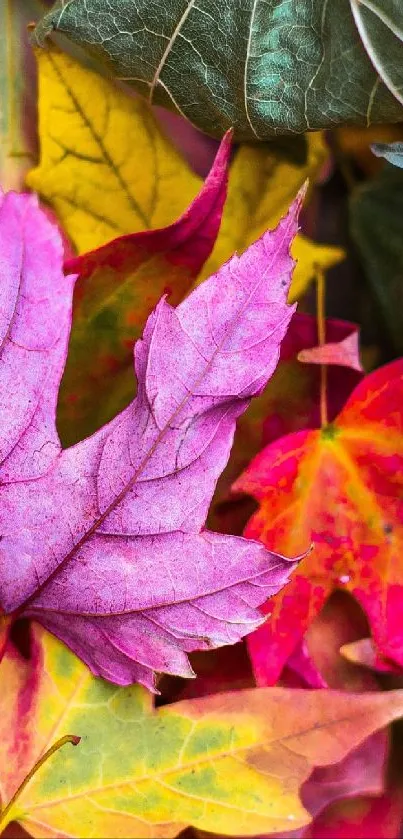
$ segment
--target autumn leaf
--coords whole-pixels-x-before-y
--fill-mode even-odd
[[[376,122],[397,122],[402,119],[401,98],[402,60],[401,25],[397,0],[379,0],[340,0],[337,4],[322,0],[273,0],[263,3],[252,0],[227,4],[224,9],[205,0],[171,1],[167,7],[160,3],[150,6],[148,0],[138,0],[134,3],[120,0],[58,0],[36,29],[36,38],[41,45],[53,31],[63,34],[104,65],[111,74],[130,83],[151,102],[177,111],[208,134],[220,136],[232,125],[238,140],[254,142],[283,134],[291,135],[347,123],[366,125]],[[368,39],[359,23],[373,11]],[[93,23],[101,14],[102,26]]]
[[[72,278],[61,276],[61,245],[56,231],[36,208],[34,198],[10,194],[2,200],[0,223],[4,305],[1,380],[2,399],[0,541],[1,603],[4,613],[34,617],[61,638],[89,664],[95,673],[123,685],[136,680],[154,688],[154,670],[184,676],[192,675],[185,653],[236,642],[264,620],[257,608],[286,582],[295,562],[268,553],[261,544],[235,537],[226,537],[203,529],[214,486],[228,459],[236,421],[254,394],[259,394],[277,365],[280,344],[294,310],[286,302],[293,264],[288,249],[296,230],[302,194],[275,231],[267,233],[240,258],[235,257],[174,310],[163,298],[147,322],[143,336],[134,349],[139,396],[127,409],[92,437],[62,451],[55,427],[55,405],[64,362],[71,317]]]
[[[171,223],[189,203],[201,186],[201,182],[164,136],[152,112],[142,100],[130,97],[107,80],[85,68],[50,44],[46,51],[38,51],[40,88],[39,97],[41,160],[39,167],[29,174],[28,184],[50,202],[79,251],[91,250],[117,236]],[[302,165],[280,159],[271,145],[242,146],[238,151],[230,171],[228,198],[216,246],[199,279],[211,276],[235,251],[241,253],[270,227],[274,227],[286,212],[296,193],[308,178],[314,183],[329,154],[321,134],[312,134],[307,137],[307,161]],[[326,270],[344,258],[342,249],[315,244],[300,234],[293,245],[293,255],[297,262],[291,293],[292,301],[301,296],[314,276],[315,264]],[[135,153],[128,144],[136,137]],[[113,112],[113,120],[107,120],[108,112]]]
[[[40,164],[27,176],[27,184],[52,205],[64,229],[80,252],[91,250],[118,236],[152,228],[162,227],[174,221],[190,203],[198,191],[200,182],[162,132],[150,109],[141,99],[130,97],[105,78],[83,67],[70,57],[53,46],[46,51],[38,51],[39,83],[39,127],[41,150]]]
[[[3,190],[14,189],[21,189],[27,170],[32,166],[36,150],[35,93],[35,76],[32,55],[28,40],[27,27],[28,22],[37,19],[44,10],[39,0],[25,0],[19,3],[12,0],[2,0],[0,7],[0,97],[1,101],[0,116],[0,183]]]
[[[349,368],[358,372],[363,372],[359,350],[359,339],[358,330],[354,330],[339,342],[330,342],[314,347],[301,350],[298,355],[298,360],[303,363],[325,365],[335,365]]]
[[[92,250],[118,232],[129,235],[145,225],[128,198],[129,187],[139,202],[152,194],[159,203],[154,216],[147,218],[148,226],[171,219],[183,196],[192,197],[201,183],[162,134],[150,110],[139,100],[133,99],[52,46],[46,53],[39,51],[41,161],[39,167],[29,174],[28,183],[50,202],[79,250],[90,248],[91,256],[70,265],[82,275],[75,296],[73,329],[66,371],[62,383],[58,412],[58,426],[64,445],[74,444],[129,404],[135,389],[131,360],[132,343],[144,326],[147,315],[164,287],[170,289],[172,302],[178,302],[186,291],[189,274],[179,276],[178,263],[172,259],[147,259],[135,273],[121,256],[121,243],[114,238],[109,250],[99,252],[103,260],[107,252],[119,265],[120,271],[98,267]],[[315,180],[328,154],[323,138],[317,134],[307,139],[308,154],[305,166],[282,161],[274,156],[270,147],[246,147],[239,149],[230,172],[229,195],[217,244],[204,272],[202,265],[214,238],[199,251],[199,260],[189,241],[186,260],[192,259],[192,276],[199,274],[199,280],[215,272],[235,251],[242,252],[269,227],[276,225],[307,177]],[[293,301],[305,291],[318,264],[324,270],[344,258],[341,249],[317,245],[298,234],[293,245],[293,254],[297,262],[290,296]],[[136,136],[136,155],[129,153],[117,176],[117,166],[130,136]],[[135,302],[144,299],[144,281],[156,291],[141,307]],[[106,203],[108,223],[99,219],[100,193]],[[143,233],[151,247],[162,249],[161,235],[150,238]],[[113,112],[115,118],[105,123],[100,116],[105,110]],[[95,349],[90,358],[85,349],[90,340]],[[119,180],[124,175],[128,186],[125,190]],[[156,140],[150,147],[150,135]],[[113,282],[116,293],[110,293]],[[148,146],[143,155],[142,144]],[[67,121],[60,117],[60,108]]]
[[[337,592],[328,600],[319,616],[312,623],[303,643],[288,660],[280,681],[281,687],[304,688],[326,688],[354,692],[377,690],[379,686],[372,674],[347,662],[340,653],[340,645],[360,634],[365,619],[357,603],[344,592]],[[317,818],[327,806],[348,797],[368,795],[381,795],[385,791],[386,769],[389,752],[389,737],[386,729],[371,735],[338,763],[328,766],[315,768],[300,790],[301,800],[313,819]],[[175,695],[176,699],[204,696],[219,690],[236,690],[253,684],[245,657],[244,644],[240,643],[228,649],[217,650],[212,653],[197,653],[192,656],[192,662],[197,673],[196,680],[186,682],[182,692]],[[253,642],[260,633],[253,633],[247,640],[253,664],[258,648]],[[314,825],[300,829],[298,834],[305,839]]]
[[[228,195],[224,210],[222,223],[216,245],[201,274],[201,279],[209,276],[235,252],[241,253],[269,227],[274,227],[285,213],[294,196],[308,178],[314,184],[328,156],[328,151],[321,133],[307,135],[307,159],[304,166],[280,159],[269,144],[242,145],[238,150],[230,170]],[[293,242],[292,253],[297,263],[292,282],[290,296],[291,303],[303,295],[315,275],[315,266],[320,266],[324,272],[345,258],[344,253],[340,248],[318,245],[301,234]]]
[[[17,820],[35,837],[58,835],[93,837],[125,836],[174,837],[189,823],[201,829],[237,836],[284,830],[307,823],[310,818],[297,797],[300,786],[315,764],[338,762],[374,731],[403,714],[403,692],[352,694],[329,691],[294,691],[281,688],[249,690],[184,701],[153,711],[150,695],[140,686],[122,689],[92,677],[89,671],[71,652],[37,626],[32,626],[31,659],[23,659],[11,643],[0,667],[4,689],[0,730],[6,760],[0,772],[3,801],[3,824]],[[5,811],[23,781],[45,750],[71,731],[82,739],[74,750],[68,744],[49,758]]]
[[[364,637],[359,639],[345,644],[341,647],[340,652],[348,661],[362,666],[379,673],[397,674],[401,675],[402,668],[383,656],[379,654],[373,642],[372,638]]]
[[[403,805],[402,796],[393,791],[378,797],[358,797],[337,802],[326,809],[304,833],[304,839],[357,839],[398,839],[401,829],[403,814]]]
[[[58,424],[64,445],[72,444],[93,432],[130,403],[136,393],[132,359],[134,342],[139,338],[149,315],[163,293],[168,293],[171,305],[178,304],[189,290],[213,246],[217,234],[226,193],[228,159],[230,151],[230,134],[223,141],[211,171],[199,195],[180,219],[165,229],[141,232],[116,239],[98,249],[65,263],[65,271],[80,275],[76,288],[72,330],[67,363],[59,395]]]
[[[323,687],[352,692],[379,690],[379,685],[372,674],[347,662],[341,654],[340,646],[359,636],[365,623],[365,618],[358,604],[345,592],[337,591],[329,599],[320,613],[312,622],[299,647],[290,657],[283,671],[280,683],[286,686],[290,685],[290,671],[297,665],[300,678],[298,687]],[[316,767],[308,780],[304,783],[300,792],[301,800],[315,821],[301,830],[301,837],[305,839],[315,832],[316,820],[320,823],[324,809],[338,800],[343,807],[343,799],[367,795],[382,795],[385,790],[387,765],[389,754],[389,733],[385,730],[371,735],[339,763],[328,767]],[[259,677],[259,681],[263,683],[265,658],[267,653],[264,642],[260,647],[258,631],[247,639],[251,660]]]
[[[290,432],[320,426],[320,373],[316,365],[301,365],[298,360],[300,353],[316,347],[318,339],[317,317],[297,312],[293,317],[289,328],[281,346],[280,361],[272,378],[262,394],[253,401],[246,412],[238,421],[231,457],[219,480],[209,518],[210,526],[223,532],[242,533],[242,520],[237,500],[230,496],[231,485],[263,446]],[[331,421],[335,418],[360,378],[360,374],[356,370],[332,366],[328,372],[328,414]],[[346,321],[327,319],[325,325],[325,340],[338,344],[344,341],[358,343],[358,327]],[[235,528],[235,521],[241,522],[241,529]]]
[[[400,360],[375,371],[361,381],[334,422],[320,430],[294,433],[275,442],[258,455],[244,474],[235,484],[235,490],[249,493],[260,503],[260,508],[250,521],[246,532],[249,537],[260,538],[269,549],[292,554],[313,542],[314,550],[302,563],[285,592],[276,597],[265,610],[271,617],[259,631],[262,645],[266,645],[267,655],[264,667],[265,680],[275,681],[285,662],[332,591],[341,588],[351,593],[361,605],[369,620],[374,640],[383,655],[403,665],[402,628],[400,603],[403,582],[401,561],[402,541],[402,466],[403,446],[402,423],[403,389],[403,364]]]

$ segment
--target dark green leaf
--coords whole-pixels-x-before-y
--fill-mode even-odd
[[[391,144],[381,143],[374,144],[370,147],[372,151],[377,157],[381,157],[393,165],[399,168],[403,168],[403,143],[401,142],[389,143]]]
[[[364,45],[371,60],[381,79],[397,99],[403,104],[403,9],[402,0],[350,0],[353,14]]]
[[[53,29],[63,33],[103,64],[111,74],[130,83],[152,102],[179,111],[197,126],[210,134],[220,136],[228,127],[234,126],[237,140],[266,139],[280,133],[291,134],[347,123],[393,122],[403,118],[402,104],[380,78],[361,41],[349,0],[196,0],[59,0],[36,29],[36,38],[40,44]],[[387,32],[384,78],[398,79],[403,60],[403,47],[397,38],[382,24]],[[388,36],[395,38],[397,46],[391,50]],[[381,47],[380,34],[376,32],[377,49]]]
[[[392,342],[397,354],[403,354],[403,171],[387,163],[381,173],[372,181],[365,184],[353,193],[350,206],[350,216],[351,232],[364,266],[367,276],[380,307]]]

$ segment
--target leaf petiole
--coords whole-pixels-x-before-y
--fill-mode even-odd
[[[25,788],[36,773],[52,755],[66,744],[70,742],[73,746],[77,746],[80,743],[81,737],[74,735],[66,735],[54,743],[42,756],[34,765],[32,769],[24,779],[4,809],[5,810],[0,811],[0,824],[5,821],[15,803],[22,793]]]
[[[318,337],[318,342],[319,346],[323,346],[326,342],[325,298],[325,276],[323,271],[318,265],[316,268],[317,311]],[[320,367],[320,420],[322,429],[328,425],[327,389],[328,376],[327,375],[327,365],[323,363]]]

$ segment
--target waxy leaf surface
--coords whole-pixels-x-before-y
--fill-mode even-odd
[[[334,422],[322,430],[295,433],[275,442],[258,455],[244,474],[235,484],[235,489],[250,493],[260,503],[260,508],[250,521],[246,532],[248,536],[261,539],[269,549],[288,553],[303,550],[313,542],[313,552],[303,561],[283,596],[279,595],[266,608],[270,618],[256,635],[262,650],[267,649],[267,657],[261,660],[262,676],[266,684],[275,681],[288,657],[333,589],[346,589],[357,599],[368,617],[374,639],[382,654],[403,665],[403,624],[400,604],[403,593],[403,567],[401,561],[403,533],[403,361],[397,361],[374,372],[361,381]]]
[[[135,402],[91,438],[62,451],[55,427],[55,404],[64,363],[71,318],[72,277],[64,279],[61,270],[61,244],[57,234],[30,197],[10,194],[2,200],[0,220],[0,243],[2,278],[0,397],[2,407],[0,521],[0,604],[6,614],[16,613],[34,617],[62,639],[88,663],[95,673],[123,685],[136,680],[153,688],[155,671],[192,676],[185,652],[233,643],[263,622],[258,607],[285,583],[295,563],[271,554],[259,543],[202,530],[216,482],[228,459],[236,422],[254,395],[260,393],[277,365],[280,344],[294,310],[286,303],[293,263],[288,250],[296,231],[301,195],[275,231],[268,232],[241,257],[235,257],[174,310],[163,298],[147,322],[143,337],[134,347],[138,392]]]
[[[314,766],[338,762],[376,730],[403,714],[403,692],[350,694],[335,691],[289,690],[282,688],[254,689],[179,702],[153,711],[150,695],[140,687],[118,688],[94,677],[74,655],[40,628],[33,625],[30,661],[24,660],[10,644],[0,668],[4,689],[0,732],[6,759],[0,771],[2,803],[6,805],[43,752],[68,732],[82,738],[76,749],[68,745],[51,757],[31,779],[8,813],[7,820],[19,821],[34,837],[66,836],[77,837],[175,837],[186,825],[233,836],[285,831],[305,824],[311,819],[298,798],[299,787]]]
[[[91,250],[118,236],[170,224],[183,212],[195,196],[200,186],[200,180],[191,170],[162,132],[150,108],[141,99],[129,97],[109,81],[81,65],[71,57],[52,46],[48,51],[38,51],[40,163],[27,177],[27,184],[52,205],[64,229],[79,252]]]
[[[222,210],[226,194],[228,157],[230,152],[230,135],[223,140],[210,173],[199,195],[180,219],[169,227],[120,237],[94,251],[65,263],[65,271],[79,275],[76,291],[68,359],[59,397],[58,422],[64,445],[76,442],[94,431],[129,404],[135,394],[135,381],[133,375],[133,344],[140,337],[147,318],[163,294],[168,293],[170,304],[177,305],[189,290],[213,247],[220,223]]]
[[[330,3],[324,0],[234,0],[224,5],[214,0],[170,0],[165,4],[150,4],[148,0],[58,0],[36,30],[36,38],[41,44],[53,30],[64,34],[105,65],[109,72],[130,83],[152,103],[175,109],[207,133],[220,136],[233,125],[238,140],[263,140],[281,133],[298,133],[348,123],[397,122],[402,116],[401,104],[384,81],[400,74],[403,46],[390,51],[389,29],[378,45],[387,68],[381,79],[362,43],[349,0]],[[399,0],[388,0],[388,6],[396,6],[396,18]]]

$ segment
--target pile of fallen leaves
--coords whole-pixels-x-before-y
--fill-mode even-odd
[[[43,0],[8,0],[0,11],[0,125],[0,484],[0,744],[0,829],[6,837],[167,837],[250,836],[304,839],[399,839],[403,820],[403,767],[400,752],[403,682],[403,251],[403,76],[403,16],[394,0],[340,1],[337,14],[323,1],[271,0],[270,49],[261,52],[265,28],[259,3],[232,1],[207,38],[214,4],[117,0],[61,0],[53,6]],[[327,298],[341,317],[351,312],[353,295],[336,297],[345,270],[355,292],[361,329],[349,320],[327,316]],[[247,43],[239,104],[239,49]],[[44,15],[30,39],[25,26]],[[316,54],[306,30],[324,46]],[[280,55],[288,50],[291,64],[285,69]],[[350,232],[342,224],[348,208]]]

